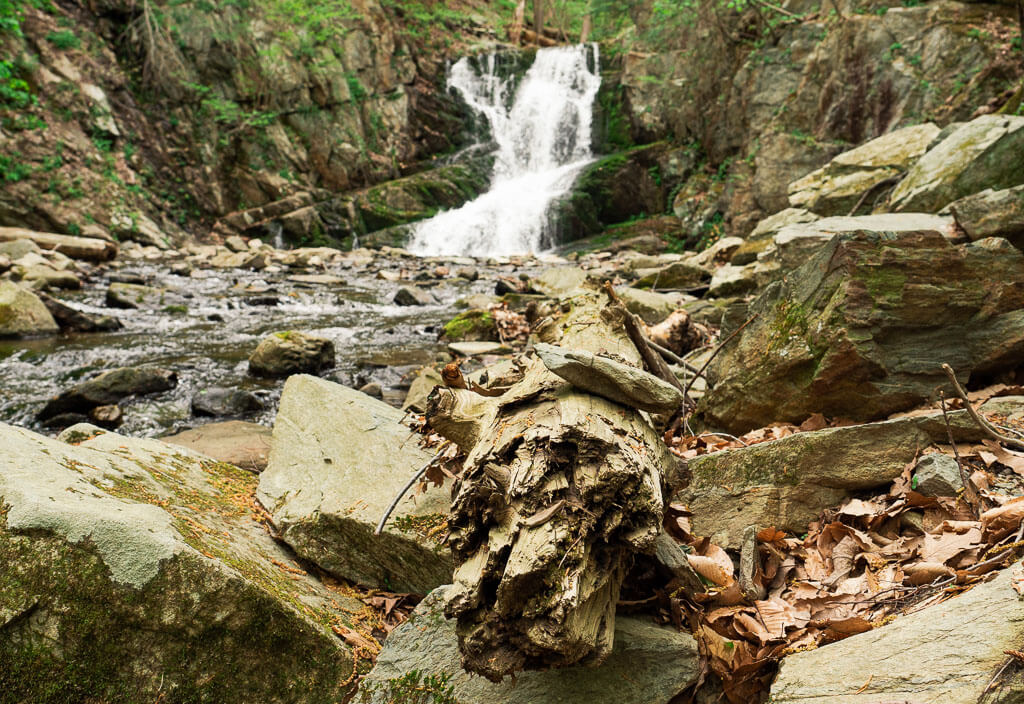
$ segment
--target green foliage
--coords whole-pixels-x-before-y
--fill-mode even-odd
[[[454,695],[454,687],[448,685],[449,675],[434,675],[424,676],[419,670],[414,670],[400,677],[391,679],[386,682],[373,684],[368,689],[375,692],[383,692],[387,699],[388,704],[460,704]],[[363,702],[369,699],[364,692]]]
[[[345,77],[348,88],[353,100],[357,102],[363,101],[368,95],[368,93],[354,73],[348,72]]]
[[[0,58],[0,108],[22,109],[35,103],[35,97],[32,93],[29,84],[20,75],[20,70],[13,59],[5,58]],[[5,35],[16,37],[21,37],[22,33],[20,24],[21,16],[19,0],[0,0],[0,40]]]
[[[52,43],[57,48],[61,50],[76,49],[80,47],[81,43],[78,37],[70,30],[63,30],[59,31],[51,32],[46,35],[46,39]]]
[[[28,177],[32,172],[32,168],[27,162],[23,161],[20,153],[16,152],[9,155],[0,155],[0,177],[3,181],[12,183],[20,181]]]

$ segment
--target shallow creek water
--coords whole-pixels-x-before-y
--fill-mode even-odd
[[[445,344],[436,340],[439,327],[458,312],[456,300],[477,293],[492,293],[496,276],[528,271],[528,267],[476,265],[482,277],[474,283],[452,276],[426,283],[439,301],[436,305],[404,307],[391,303],[396,290],[412,281],[390,282],[375,277],[379,270],[431,271],[442,260],[380,259],[367,266],[310,270],[291,268],[275,274],[237,270],[200,269],[194,276],[174,274],[166,264],[127,262],[95,274],[80,292],[60,293],[60,297],[88,312],[116,315],[125,329],[112,333],[63,335],[31,340],[0,340],[0,421],[54,434],[37,423],[34,417],[50,397],[100,370],[148,363],[176,370],[179,384],[169,392],[137,398],[123,404],[125,421],[118,432],[138,436],[164,435],[218,419],[192,417],[189,401],[197,390],[217,386],[250,389],[265,400],[265,410],[247,419],[271,426],[284,380],[255,378],[247,374],[247,359],[262,337],[279,330],[300,330],[333,340],[336,351],[336,367],[320,376],[354,387],[373,381],[383,385],[386,402],[401,405],[410,373],[420,366],[446,357]],[[139,276],[146,284],[168,290],[158,303],[129,310],[111,309],[103,301],[111,277]],[[344,284],[304,284],[287,280],[291,276],[313,273],[333,275],[344,279]]]

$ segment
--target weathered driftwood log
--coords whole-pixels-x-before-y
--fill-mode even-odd
[[[39,232],[22,228],[12,227],[0,227],[0,242],[11,241],[19,239],[29,239],[42,249],[58,251],[73,259],[80,259],[96,261],[104,261],[115,258],[119,247],[113,242],[101,239],[81,237]]]
[[[651,551],[663,518],[663,472],[673,472],[677,465],[642,412],[582,391],[550,372],[538,358],[528,361],[523,378],[499,398],[486,398],[469,390],[437,388],[431,397],[428,417],[432,427],[467,451],[464,474],[452,506],[450,545],[456,560],[455,585],[446,611],[456,619],[464,667],[496,681],[519,670],[601,661],[612,649],[615,608],[621,585],[635,551]],[[622,312],[605,306],[603,295],[594,290],[566,300],[569,313],[543,328],[545,341],[567,348],[599,353],[638,366],[641,358],[623,330]]]

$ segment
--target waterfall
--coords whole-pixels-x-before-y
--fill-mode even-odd
[[[490,190],[460,208],[440,213],[416,226],[409,249],[420,255],[449,255],[492,256],[537,252],[554,245],[547,231],[549,207],[569,192],[579,172],[592,161],[591,130],[594,100],[600,85],[598,48],[596,44],[540,49],[509,104],[514,79],[498,77],[496,56],[488,56],[480,73],[466,57],[461,59],[451,67],[447,85],[463,96],[470,107],[487,121],[497,149]]]

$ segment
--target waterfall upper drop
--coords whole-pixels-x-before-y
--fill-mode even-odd
[[[594,100],[601,84],[597,44],[540,49],[509,104],[513,79],[498,77],[496,56],[487,57],[484,70],[478,73],[467,58],[460,59],[451,69],[447,84],[461,94],[471,108],[486,119],[497,148],[490,190],[460,208],[440,214],[416,226],[409,249],[420,255],[449,255],[492,256],[537,252],[552,246],[548,223],[549,206],[568,193],[580,171],[592,161],[591,132]]]

